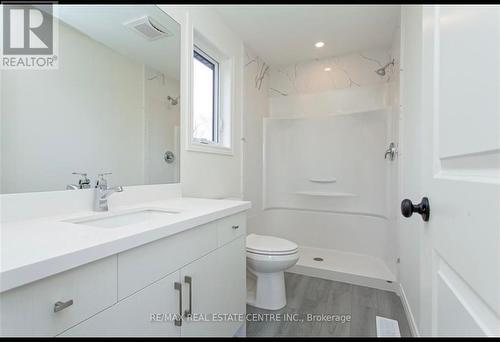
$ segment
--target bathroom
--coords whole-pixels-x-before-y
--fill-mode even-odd
[[[3,4],[1,85],[0,270],[0,336],[115,337],[345,337],[500,336],[500,132],[500,116],[497,105],[498,83],[499,6],[381,5],[335,5]],[[26,63],[32,55],[47,64]]]

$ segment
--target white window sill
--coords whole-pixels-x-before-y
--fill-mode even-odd
[[[192,142],[187,146],[186,150],[191,151],[209,153],[225,155],[230,155],[230,156],[234,155],[234,152],[232,148],[221,145],[213,144],[207,144],[196,142]]]

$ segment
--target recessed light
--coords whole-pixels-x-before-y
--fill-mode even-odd
[[[326,67],[325,66],[324,71],[329,72],[327,71],[331,71],[331,68],[330,67]]]
[[[315,42],[315,46],[318,48],[320,48],[324,46],[325,45],[324,42],[320,41],[316,43]]]

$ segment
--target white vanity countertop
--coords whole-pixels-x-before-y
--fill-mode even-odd
[[[76,212],[70,215],[46,217],[28,220],[2,223],[0,233],[1,242],[0,263],[0,292],[5,291],[90,262],[157,240],[250,208],[250,202],[227,200],[188,198],[184,197],[110,208],[109,213],[138,208],[152,208],[169,210],[179,212],[151,222],[142,222],[114,228],[102,228],[61,221],[100,214],[92,211]]]

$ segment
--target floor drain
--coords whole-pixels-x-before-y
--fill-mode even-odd
[[[324,259],[320,257],[316,257],[312,259],[315,261],[323,261]]]

